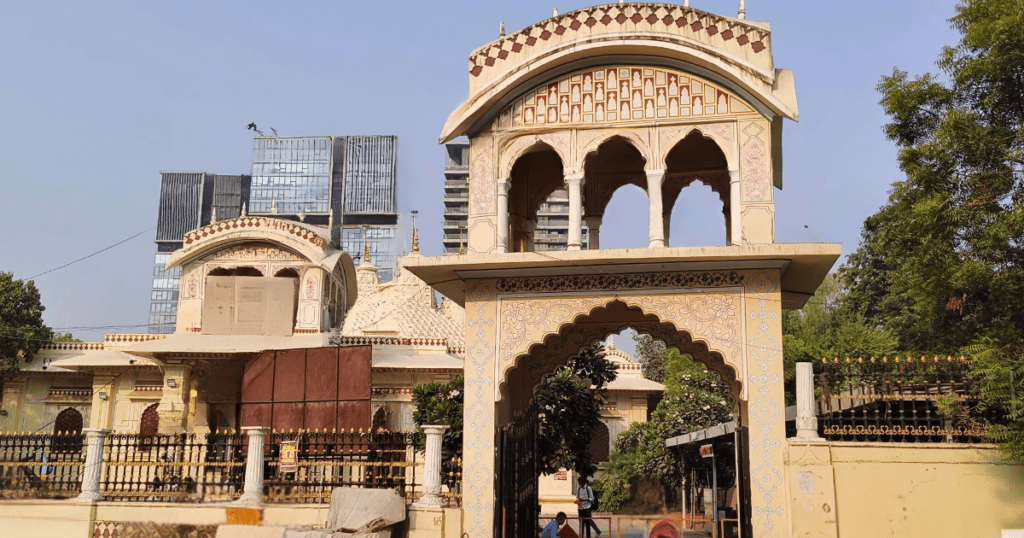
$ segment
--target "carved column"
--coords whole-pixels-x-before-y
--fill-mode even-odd
[[[262,504],[262,489],[264,477],[264,439],[269,427],[245,427],[240,428],[248,434],[248,448],[246,461],[245,478],[242,496],[233,504],[254,507]]]
[[[818,434],[818,427],[814,405],[815,398],[814,394],[813,363],[807,362],[797,362],[796,367],[796,397],[797,411],[796,424],[797,430],[796,439],[808,441],[824,441]]]
[[[81,492],[76,501],[89,503],[101,501],[103,497],[100,487],[100,481],[103,469],[103,447],[105,439],[112,431],[108,429],[101,429],[87,428],[82,431],[86,434],[87,444],[86,457],[82,470]]]
[[[572,251],[577,250],[581,250],[582,246],[581,227],[582,229],[582,186],[584,181],[584,177],[581,173],[580,175],[565,175],[564,180],[568,191],[569,205],[567,250]]]
[[[741,209],[742,209],[741,196],[741,187],[740,174],[739,170],[729,170],[730,191],[729,198],[729,213],[727,225],[727,244],[737,246],[742,244]]]
[[[426,434],[426,450],[424,462],[424,493],[414,506],[428,508],[441,508],[443,500],[441,494],[442,450],[442,442],[445,431],[451,426],[443,425],[428,425],[423,427]]]
[[[585,217],[588,230],[588,250],[599,250],[599,231],[602,221],[603,216],[591,216],[589,215]]]
[[[496,245],[498,253],[504,253],[508,252],[509,240],[509,226],[508,194],[511,182],[507,179],[501,179],[496,183],[497,205],[497,216]]]
[[[647,192],[649,199],[649,248],[665,248],[664,229],[663,202],[662,197],[662,186],[665,174],[664,170],[646,171],[647,183]]]

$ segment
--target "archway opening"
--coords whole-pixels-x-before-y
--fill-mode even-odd
[[[649,200],[646,192],[642,187],[631,184],[627,184],[618,189],[610,198],[604,209],[604,217],[601,222],[602,226],[599,238],[599,245],[601,249],[645,248],[649,243]]]
[[[726,223],[728,217],[725,213],[725,203],[719,193],[715,192],[711,186],[707,185],[699,178],[681,191],[670,214],[669,225],[672,246],[686,247],[695,246],[723,246],[727,244]]]
[[[534,238],[538,228],[538,212],[544,202],[556,191],[564,188],[563,163],[556,151],[547,144],[539,142],[517,159],[510,172],[510,187],[508,195],[509,227],[509,252],[530,252],[535,250]],[[545,250],[564,250],[568,238],[554,229],[545,229]]]
[[[61,411],[57,416],[54,422],[54,428],[53,433],[54,439],[52,444],[54,452],[80,452],[82,449],[82,441],[79,437],[82,432],[84,423],[82,414],[77,409],[69,407]]]
[[[703,240],[703,233],[690,234],[690,230],[707,228],[708,220],[722,222],[725,230],[720,236],[724,239],[714,244],[726,244],[729,232],[730,190],[730,180],[727,158],[717,143],[713,139],[705,137],[699,130],[694,130],[672,147],[666,156],[666,173],[663,185],[663,209],[666,238],[666,245],[670,245],[670,235],[673,230],[672,218],[683,221],[678,233],[684,233],[686,241]],[[698,181],[709,187],[723,204],[720,206],[712,201],[711,197],[701,197],[684,206],[677,214],[674,210],[681,191],[695,181]],[[694,208],[694,202],[700,203],[700,209],[690,214],[685,210]],[[721,207],[721,215],[712,215],[717,207]]]
[[[645,159],[639,150],[625,137],[613,136],[599,145],[595,151],[587,155],[584,166],[585,178],[584,191],[584,203],[585,223],[588,230],[589,243],[588,248],[621,248],[625,246],[647,246],[647,219],[639,220],[640,208],[649,206],[646,194]],[[613,213],[609,210],[609,203],[619,191],[629,193],[629,200],[623,214]],[[600,230],[606,221],[613,225],[604,227],[608,241],[601,241]],[[645,241],[640,242],[633,228],[642,227],[639,234]],[[642,200],[634,195],[637,188],[645,193]],[[624,234],[621,228],[624,224],[629,226],[628,232]],[[628,185],[633,185],[636,189],[622,189]],[[627,236],[629,241],[622,242]]]

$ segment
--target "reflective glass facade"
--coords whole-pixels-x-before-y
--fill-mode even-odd
[[[295,214],[301,211],[308,214],[328,213],[330,204],[332,142],[331,137],[307,137],[303,138],[256,138],[254,147],[251,190],[248,211],[252,214],[265,214],[273,212],[272,208],[276,203],[276,213]]]
[[[176,267],[166,271],[163,270],[171,253],[158,252],[155,256],[153,270],[153,283],[151,295],[151,306],[148,332],[152,334],[168,334],[174,332],[176,321],[176,312],[179,292],[180,272],[180,267]]]
[[[390,226],[366,226],[371,262],[378,270],[378,278],[382,283],[393,279],[396,262],[397,247],[396,236],[396,227]],[[342,249],[351,255],[356,266],[362,263],[363,249],[363,227],[343,227],[342,232]]]

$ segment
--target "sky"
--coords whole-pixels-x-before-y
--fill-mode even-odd
[[[0,270],[27,279],[139,234],[135,238],[71,266],[37,277],[48,325],[87,340],[101,340],[105,332],[145,332],[149,308],[160,170],[196,170],[222,174],[250,173],[253,133],[243,128],[252,121],[269,134],[272,126],[283,136],[370,134],[396,134],[399,138],[399,203],[406,228],[408,211],[416,208],[421,250],[428,255],[441,254],[444,151],[437,139],[447,117],[468,95],[467,57],[473,49],[498,37],[499,20],[511,32],[550,17],[554,6],[563,13],[592,4],[559,0],[388,2],[212,2],[168,2],[7,0],[0,7],[0,189]],[[779,242],[829,241],[842,243],[844,255],[857,248],[862,222],[885,202],[890,184],[901,179],[894,146],[883,137],[884,115],[874,86],[895,67],[914,73],[933,72],[940,49],[958,39],[946,20],[954,14],[954,0],[862,0],[854,2],[746,0],[747,19],[771,22],[775,67],[794,70],[801,121],[784,125],[784,190],[776,192],[776,235]],[[725,244],[720,201],[704,186],[686,188],[673,213],[672,245]],[[606,213],[601,238],[603,249],[646,244],[646,196],[626,187],[616,193]],[[691,0],[691,7],[734,17],[739,0]]]

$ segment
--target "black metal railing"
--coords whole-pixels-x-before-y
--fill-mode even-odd
[[[104,497],[109,500],[180,502],[229,501],[240,496],[244,482],[246,435],[232,432],[218,432],[207,434],[171,434],[144,436],[138,434],[114,433],[107,437],[104,446],[104,470],[100,485]]]
[[[58,499],[74,497],[80,493],[81,471],[85,456],[84,446],[85,436],[77,432],[59,432],[55,434],[0,433],[0,498],[49,498]]]
[[[818,375],[818,410],[819,433],[828,440],[915,443],[985,443],[989,425],[1001,419],[1001,413],[982,404],[978,388],[970,376],[970,362],[966,358],[938,357],[907,358],[890,359],[826,359],[814,365]]]
[[[328,503],[334,487],[352,487],[393,489],[411,503],[422,494],[423,452],[424,434],[417,432],[396,432],[379,430],[375,432],[349,431],[323,431],[275,432],[268,435],[265,445],[265,470],[263,498],[267,502],[292,503]],[[289,441],[297,443],[297,468],[293,471],[283,470],[280,465],[281,444]]]

